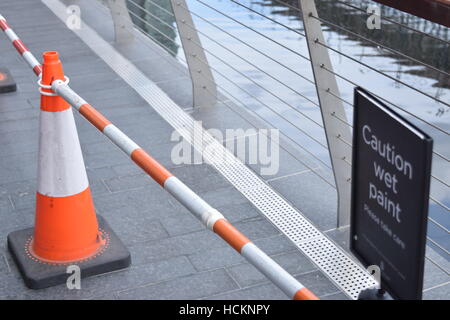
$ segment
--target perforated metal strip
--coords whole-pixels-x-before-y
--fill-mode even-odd
[[[285,200],[206,131],[175,103],[157,86],[129,61],[120,54],[84,22],[81,30],[73,30],[82,40],[139,94],[175,129],[198,151],[203,153],[204,159],[214,167],[280,230],[339,287],[351,298],[356,299],[358,294],[363,289],[375,285],[375,282],[365,270],[353,261],[347,253],[338,247],[322,233],[304,216]],[[42,0],[63,22],[67,18],[66,7],[59,0]],[[194,131],[203,133],[203,141],[193,141]]]

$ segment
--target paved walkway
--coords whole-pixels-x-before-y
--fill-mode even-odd
[[[33,225],[38,139],[39,96],[35,77],[7,41],[0,36],[0,66],[8,66],[18,84],[18,92],[0,95],[0,224],[0,299],[207,299],[286,299],[285,295],[214,234],[204,228],[193,216],[146,176],[120,151],[80,116],[75,116],[97,212],[104,216],[131,251],[133,263],[130,269],[82,280],[82,290],[69,291],[64,285],[33,292],[25,287],[11,258],[5,247],[7,233]],[[71,87],[75,90],[158,160],[220,211],[246,235],[322,299],[346,299],[345,295],[237,190],[214,169],[206,164],[192,165],[174,165],[170,156],[175,143],[170,139],[174,130],[159,114],[93,52],[44,5],[36,0],[5,0],[0,3],[0,13],[4,15],[36,57],[43,51],[56,50],[60,52],[66,73],[71,79]],[[113,46],[131,61],[195,119],[202,120],[204,127],[217,129],[262,127],[261,123],[228,101],[219,102],[215,107],[192,109],[191,83],[186,69],[154,43],[139,37],[134,43]],[[296,158],[314,165],[297,150],[283,142],[280,157],[280,170],[276,176],[261,177],[298,209],[306,213],[316,226],[345,247],[347,230],[335,231],[335,191],[322,182]],[[113,42],[111,21],[106,18],[99,19],[96,12],[87,12],[83,18],[107,41]],[[426,288],[432,288],[449,280],[447,275],[428,266]],[[427,291],[428,298],[442,297],[448,289],[448,285]],[[249,165],[256,173],[260,174],[259,165]]]

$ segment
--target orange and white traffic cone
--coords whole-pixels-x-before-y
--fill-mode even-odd
[[[62,65],[57,52],[45,52],[42,76],[40,80],[41,92],[41,103],[38,172],[38,189],[36,195],[36,215],[34,228],[14,232],[8,235],[8,246],[28,286],[35,289],[42,288],[66,282],[68,275],[65,266],[77,264],[80,268],[83,277],[115,270],[129,266],[131,262],[130,255],[128,251],[103,219],[98,222],[93,203],[72,110],[69,104],[51,90],[51,83],[55,80],[65,80]]]

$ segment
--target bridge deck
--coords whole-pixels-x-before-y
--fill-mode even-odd
[[[0,95],[0,217],[0,299],[283,299],[287,297],[213,233],[207,230],[187,211],[144,174],[120,151],[79,115],[75,116],[96,209],[105,218],[131,251],[133,263],[129,269],[83,280],[81,290],[68,290],[64,285],[37,291],[29,290],[24,286],[17,269],[5,247],[7,233],[33,225],[38,141],[39,96],[35,77],[7,41],[0,38],[0,66],[8,66],[18,84],[18,92]],[[170,156],[176,142],[170,140],[174,129],[139,95],[53,14],[40,0],[5,0],[0,3],[0,10],[28,47],[37,56],[48,50],[60,51],[66,74],[71,78],[71,87],[75,90],[164,165],[214,206],[221,210],[225,216],[266,252],[320,297],[324,299],[346,299],[345,295],[230,183],[218,172],[208,164],[188,165],[174,165]],[[202,120],[204,128],[252,128],[257,121],[236,106],[235,110],[222,102],[213,107],[192,109],[191,83],[186,69],[154,43],[139,36],[133,43],[113,46],[131,61],[195,119]],[[280,172],[274,177],[261,177],[296,207],[306,213],[316,226],[345,247],[347,230],[335,230],[335,193],[285,150],[280,149]],[[449,286],[430,289],[448,281],[448,275],[428,264],[425,297],[436,299],[445,296]],[[111,21],[103,17],[99,20],[94,11],[87,12],[83,18],[103,37],[112,44],[113,39]],[[258,165],[249,165],[258,174]]]

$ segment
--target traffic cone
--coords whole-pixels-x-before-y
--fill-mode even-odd
[[[0,67],[0,94],[2,93],[6,93],[13,92],[17,90],[17,87],[15,82],[11,74],[8,69]]]
[[[41,92],[41,104],[38,170],[38,189],[36,195],[35,227],[28,229],[14,232],[8,235],[8,247],[22,274],[26,283],[30,288],[39,289],[66,282],[69,276],[66,272],[67,265],[78,265],[81,270],[81,276],[85,277],[128,267],[131,262],[130,254],[118,237],[101,217],[97,221],[72,110],[69,104],[51,90],[51,83],[55,80],[65,80],[62,65],[57,52],[45,52],[42,76],[40,80]]]

